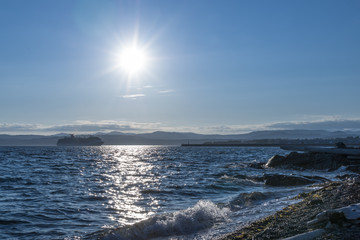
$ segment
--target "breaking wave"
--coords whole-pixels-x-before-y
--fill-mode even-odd
[[[87,239],[121,240],[146,239],[161,237],[166,237],[180,235],[188,235],[211,227],[220,222],[227,221],[230,210],[227,208],[219,208],[217,205],[210,201],[205,201],[201,200],[193,207],[183,210],[161,215],[157,215],[146,220],[136,223],[132,225],[105,231],[99,232]]]

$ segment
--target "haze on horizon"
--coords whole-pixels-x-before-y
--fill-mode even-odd
[[[145,1],[92,1],[74,0],[52,1],[1,0],[0,5],[0,27],[3,33],[0,39],[0,134],[78,132],[150,132],[158,130],[185,132],[230,134],[269,129],[315,129],[360,131],[360,14],[360,2],[355,0],[343,1],[324,0],[314,1],[204,1],[167,1],[163,0]]]

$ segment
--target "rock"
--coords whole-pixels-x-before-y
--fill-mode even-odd
[[[350,205],[349,206],[341,208],[331,210],[327,210],[322,212],[317,215],[316,215],[315,219],[310,221],[307,223],[308,227],[313,229],[326,226],[331,226],[335,224],[339,226],[342,226],[349,223],[352,224],[359,224],[360,220],[360,203],[356,204]]]
[[[283,240],[305,240],[314,239],[322,235],[326,231],[323,229],[318,229],[313,231],[312,231],[296,235],[288,238],[284,238]]]
[[[340,211],[329,211],[329,212],[328,216],[331,223],[332,224],[336,224],[340,226],[343,226],[343,224],[346,220],[344,213]]]
[[[279,166],[284,165],[285,161],[284,162],[285,158],[284,156],[277,155],[273,155],[275,156],[271,157],[265,165],[265,167],[275,167]]]
[[[349,171],[359,174],[360,174],[360,165],[351,165],[347,167],[346,170]]]
[[[258,192],[254,192],[250,193],[242,193],[241,195],[244,201],[246,202],[250,202],[266,199],[267,197],[264,193]]]
[[[344,175],[337,175],[336,178],[337,178],[344,181],[345,180],[351,180],[351,179],[359,176],[355,174],[346,174]]]
[[[340,211],[345,214],[344,215],[345,218],[350,221],[355,221],[360,220],[360,203],[356,203],[358,204],[349,205],[349,206],[337,209],[336,210],[336,211]]]
[[[307,177],[294,176],[290,176],[275,174],[265,174],[264,177],[265,181],[265,185],[272,186],[293,186],[306,185],[311,184],[317,182],[314,180],[310,179]]]
[[[345,156],[336,154],[324,153],[304,153],[292,152],[285,157],[276,155],[269,159],[265,166],[266,167],[272,167],[295,168],[300,168],[322,170],[330,170],[330,171],[338,169],[341,166],[350,164],[348,160]]]
[[[264,165],[264,163],[259,163],[253,162],[255,163],[249,163],[248,166],[249,167],[257,169],[263,169]]]
[[[342,142],[338,142],[337,144],[336,142],[336,147],[339,148],[345,149],[346,147],[346,145]]]

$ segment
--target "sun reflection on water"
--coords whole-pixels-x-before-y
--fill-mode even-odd
[[[159,202],[150,196],[144,196],[143,192],[149,189],[158,190],[159,188],[161,176],[154,172],[154,166],[151,162],[155,159],[150,156],[157,147],[141,146],[108,146],[103,149],[103,161],[96,162],[100,168],[107,168],[107,171],[102,173],[102,179],[107,179],[101,183],[105,192],[105,194],[108,199],[106,207],[110,210],[109,219],[116,221],[120,224],[129,224],[143,220],[147,218],[155,213],[155,209],[159,208]]]

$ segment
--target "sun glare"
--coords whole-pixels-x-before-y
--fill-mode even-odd
[[[120,65],[123,70],[129,74],[136,74],[140,72],[145,69],[146,65],[146,56],[145,51],[140,48],[136,46],[131,46],[123,49],[121,52],[119,62],[120,60]]]

